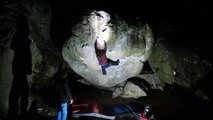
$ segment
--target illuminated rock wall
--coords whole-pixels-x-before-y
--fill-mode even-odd
[[[154,42],[152,31],[149,25],[140,21],[134,21],[133,24],[127,22],[121,19],[117,16],[111,18],[110,14],[103,11],[92,11],[88,16],[84,16],[81,21],[72,28],[73,34],[69,39],[64,45],[62,53],[64,58],[69,64],[72,69],[78,74],[82,76],[88,83],[96,86],[104,88],[108,88],[113,87],[123,82],[127,79],[131,77],[135,76],[139,74],[143,68],[143,62],[147,60],[151,54]],[[115,61],[120,60],[119,66],[112,66],[106,69],[108,75],[103,75],[101,70],[101,66],[99,66],[96,56],[94,47],[95,39],[100,37],[106,41],[108,45],[108,49],[106,54],[108,58]]]

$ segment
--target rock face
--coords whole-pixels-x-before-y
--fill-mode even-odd
[[[140,21],[133,21],[133,23],[125,21],[115,15],[112,18],[109,13],[102,11],[93,11],[86,16],[83,16],[81,21],[75,25],[72,29],[73,34],[65,43],[62,52],[63,58],[67,61],[69,65],[75,72],[83,77],[87,83],[99,87],[108,89],[116,86],[124,82],[131,77],[136,76],[140,73],[143,68],[143,62],[148,59],[152,52],[154,41],[152,31],[149,25]],[[118,60],[120,61],[119,65],[110,67],[106,69],[108,75],[103,75],[102,72],[101,67],[98,63],[95,52],[94,45],[96,38],[100,38],[104,39],[107,43],[108,47],[106,55],[110,59],[114,61]]]
[[[34,1],[9,1],[1,5],[0,12],[1,10],[0,21],[1,26],[0,31],[0,94],[3,94],[0,98],[0,111],[1,113],[0,118],[6,118],[8,113],[9,94],[10,94],[12,82],[14,77],[12,73],[12,69],[13,65],[12,64],[14,57],[15,50],[11,49],[11,44],[13,37],[14,39],[14,34],[17,30],[17,25],[16,21],[18,20],[18,14],[20,13],[26,16],[30,30],[29,38],[31,41],[30,50],[32,54],[32,74],[27,76],[28,77],[28,81],[31,86],[32,82],[36,87],[38,87],[49,84],[52,79],[52,77],[58,66],[63,59],[60,53],[51,41],[49,30],[49,25],[51,18],[51,10],[49,6],[40,2]],[[16,42],[15,46],[22,50],[26,51],[23,46],[23,41],[21,38],[20,41]],[[22,55],[21,53],[17,58],[20,59],[27,57],[24,51]]]
[[[195,47],[196,45],[195,41],[190,41],[190,40],[187,35],[182,34],[183,32],[188,33],[189,33],[189,31],[180,26],[176,26],[171,24],[165,24],[165,23],[161,25],[161,29],[159,32],[158,40],[156,41],[152,54],[149,58],[149,62],[153,69],[155,69],[155,72],[159,78],[161,78],[165,83],[170,84],[177,84],[183,87],[189,88],[195,86],[199,80],[204,78],[205,77],[207,73],[211,72],[212,68],[212,61],[208,58],[211,58],[209,54],[208,57],[201,57],[206,54],[204,50],[201,50],[208,47],[204,42],[200,44],[201,48]],[[184,40],[183,44],[181,44],[181,42],[180,38]],[[195,37],[193,40],[198,38]],[[192,42],[190,43],[186,44],[188,43],[186,42]],[[201,45],[206,45],[202,48],[203,46]],[[176,41],[178,41],[179,40],[178,44]]]
[[[32,7],[31,5],[30,13],[31,13],[28,19],[30,31],[30,38],[32,42],[31,46],[32,60],[32,66],[33,72],[30,77],[31,77],[33,83],[36,87],[42,87],[43,85],[47,85],[51,83],[52,77],[56,71],[58,67],[63,60],[63,59],[60,52],[53,43],[52,40],[50,33],[50,25],[52,14],[52,12],[50,6],[44,3],[40,2],[35,2]]]

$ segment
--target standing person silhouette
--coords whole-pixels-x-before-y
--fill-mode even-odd
[[[67,68],[63,69],[59,68],[60,71],[58,72],[57,73],[55,80],[56,78],[56,86],[58,101],[58,107],[57,120],[66,120],[67,118],[68,104],[72,104],[73,102],[73,100],[70,89],[68,82],[67,75],[69,71],[69,69]]]
[[[96,39],[96,40],[94,45],[95,49],[96,56],[99,64],[101,66],[103,75],[107,75],[106,71],[106,67],[107,68],[113,65],[117,65],[119,64],[119,60],[115,61],[110,60],[112,59],[107,58],[106,53],[107,49],[107,45],[105,41],[106,40],[104,40],[99,37]]]
[[[29,87],[27,77],[28,74],[29,76],[32,72],[32,61],[30,47],[31,40],[28,37],[30,31],[28,25],[26,16],[25,16],[21,13],[19,13],[17,19],[16,27],[17,29],[14,35],[11,43],[11,47],[14,51],[14,56],[12,64],[12,66],[13,80],[9,97],[8,119],[14,120],[21,119],[25,119],[27,116],[27,111],[29,92]]]

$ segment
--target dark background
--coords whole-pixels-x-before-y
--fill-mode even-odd
[[[137,17],[151,25],[153,29],[156,40],[159,36],[159,32],[161,29],[161,25],[165,24],[173,29],[180,29],[180,31],[172,33],[170,41],[174,42],[174,43],[184,47],[190,47],[199,49],[203,52],[201,54],[211,55],[210,50],[212,46],[211,41],[213,38],[212,34],[213,20],[213,15],[212,13],[213,9],[211,0],[157,0],[142,0],[138,1],[134,0],[127,1],[99,0],[76,0],[72,1],[62,0],[52,0],[47,2],[51,5],[53,12],[53,18],[51,24],[51,34],[53,41],[60,50],[61,50],[63,42],[71,35],[71,29],[72,25],[76,23],[80,18],[83,14],[89,10],[103,10],[109,13],[115,13],[127,20],[131,20]]]

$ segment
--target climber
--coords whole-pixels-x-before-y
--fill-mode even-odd
[[[117,65],[119,64],[119,60],[115,61],[111,60],[112,59],[107,58],[106,53],[107,49],[107,45],[105,40],[101,39],[100,38],[99,36],[96,40],[94,45],[95,49],[96,56],[98,60],[99,64],[100,65],[101,65],[103,75],[107,75],[106,71],[106,67],[107,68],[113,65]]]
[[[68,109],[68,105],[73,103],[73,98],[71,93],[70,88],[68,81],[68,73],[70,69],[68,68],[63,68],[62,70],[62,66],[60,66],[57,72],[54,76],[55,81],[54,85],[57,91],[57,95],[58,99],[57,104],[58,104],[57,115],[57,120],[67,120]]]

